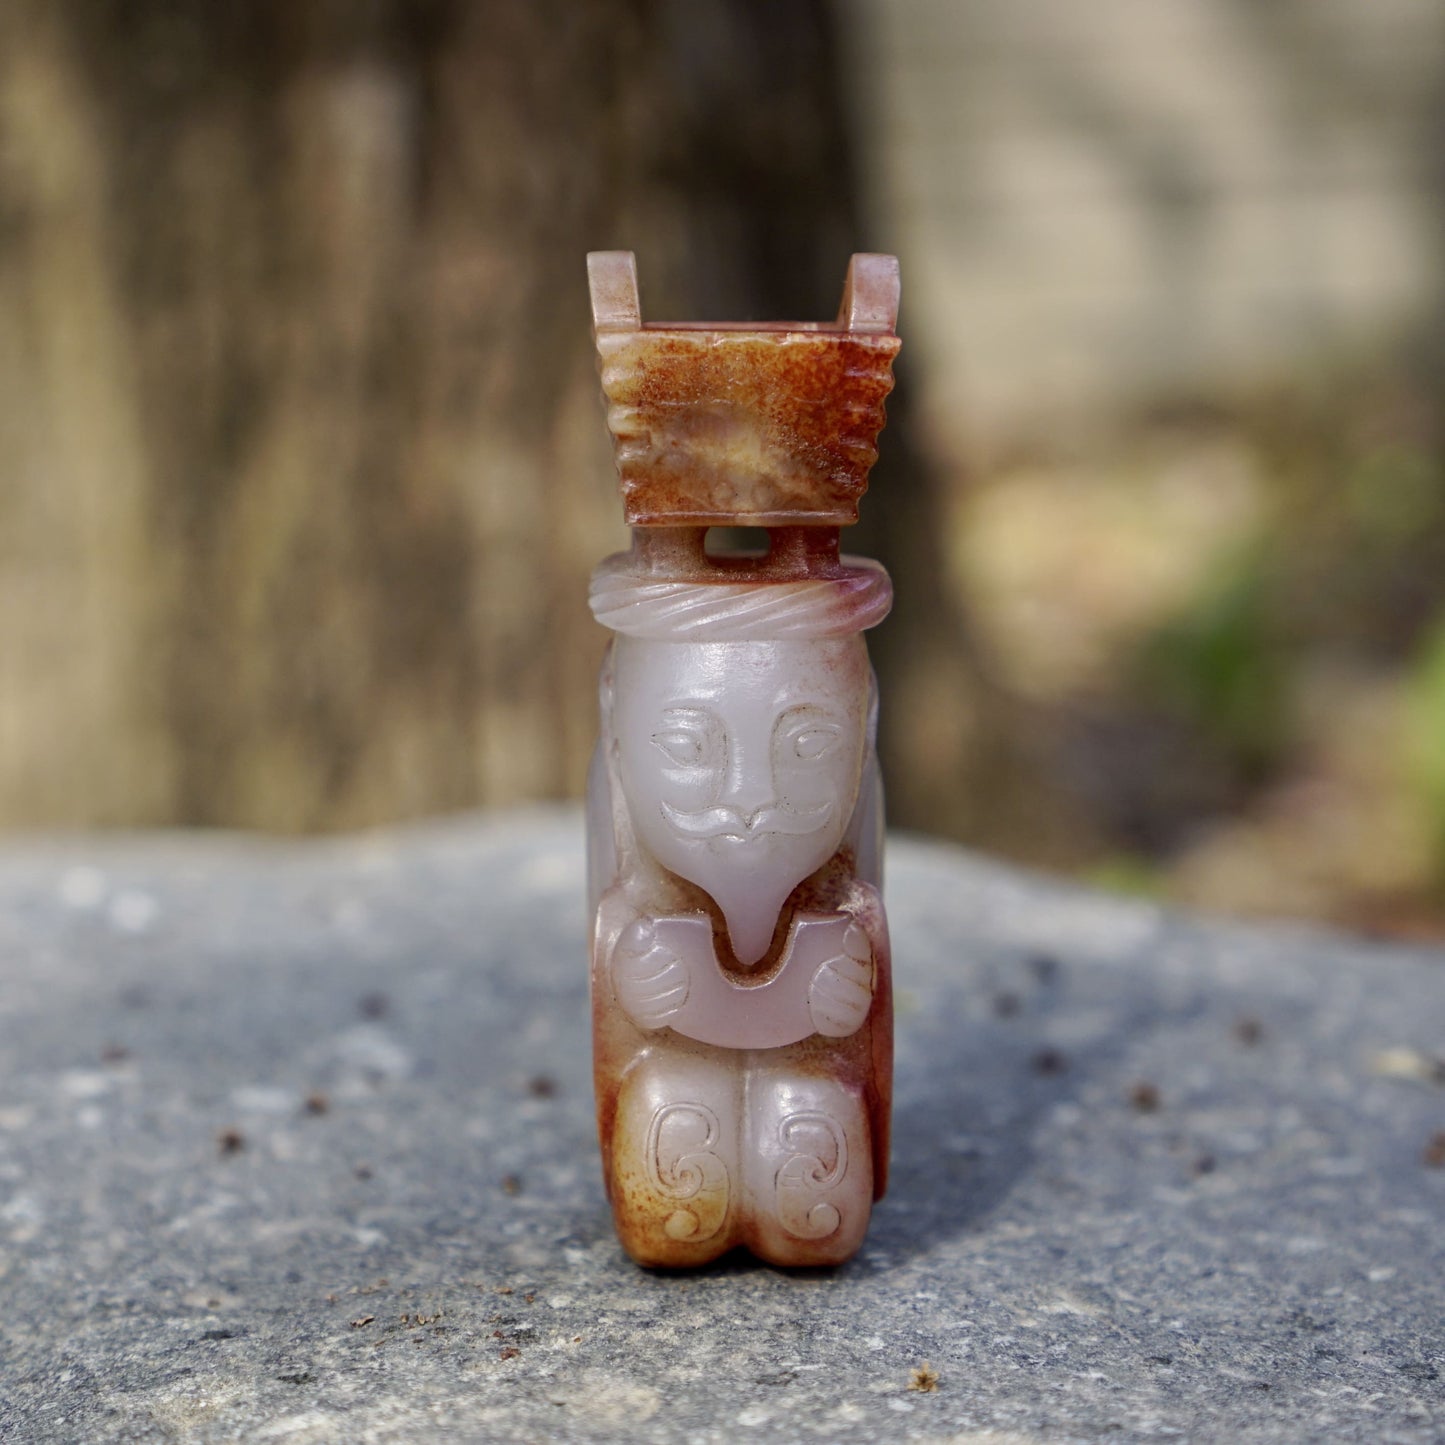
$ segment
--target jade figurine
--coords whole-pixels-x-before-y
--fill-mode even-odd
[[[856,521],[892,383],[899,277],[893,256],[853,256],[837,321],[754,324],[643,323],[633,254],[601,251],[588,257],[595,341],[632,550],[606,559],[591,578],[590,609],[612,635],[600,676],[601,734],[587,786],[594,1076],[605,1182],[621,1244],[644,1266],[695,1267],[739,1246],[778,1266],[836,1265],[857,1251],[887,1175],[891,1097],[892,1009],[888,934],[881,896],[882,795],[875,751],[877,691],[863,636],[891,607],[891,581],[878,563],[840,555],[840,528]],[[728,547],[740,527],[763,545]]]

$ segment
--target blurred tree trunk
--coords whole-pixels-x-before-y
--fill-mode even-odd
[[[825,4],[722,0],[411,0],[9,0],[0,12],[0,825],[214,824],[292,829],[346,826],[441,809],[575,792],[594,730],[593,679],[603,640],[582,603],[588,568],[623,538],[591,358],[582,253],[592,247],[638,249],[646,308],[656,316],[830,314],[856,230],[830,16]]]

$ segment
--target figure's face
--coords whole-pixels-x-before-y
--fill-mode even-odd
[[[829,859],[839,846],[857,798],[864,756],[870,675],[863,640],[684,643],[618,638],[615,659],[614,720],[622,787],[639,840],[664,867],[705,889],[723,910],[734,951],[743,964],[754,963],[766,953],[782,903],[795,886]]]

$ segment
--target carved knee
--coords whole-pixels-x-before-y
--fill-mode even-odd
[[[872,1148],[865,1111],[857,1094],[830,1080],[768,1073],[753,1081],[746,1148],[749,1202],[749,1248],[772,1262],[791,1266],[839,1263],[857,1250],[866,1229],[872,1202]]]
[[[717,1257],[731,1246],[738,1185],[737,1154],[740,1080],[715,1062],[658,1051],[644,1058],[626,1074],[619,1095],[612,1145],[611,1192],[620,1238],[630,1254],[642,1264],[661,1266],[696,1265]]]

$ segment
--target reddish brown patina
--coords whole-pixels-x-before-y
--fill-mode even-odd
[[[900,344],[893,330],[897,271],[891,257],[855,257],[836,323],[708,324],[643,324],[633,278],[619,270],[594,318],[598,357],[628,524],[634,526],[838,526],[854,524],[885,419],[884,402],[893,385],[892,365]]]
[[[845,331],[738,331],[646,328],[636,332],[600,334],[598,348],[627,521],[633,525],[783,525],[800,523],[853,524],[875,455],[899,340],[891,335],[854,335]]]

